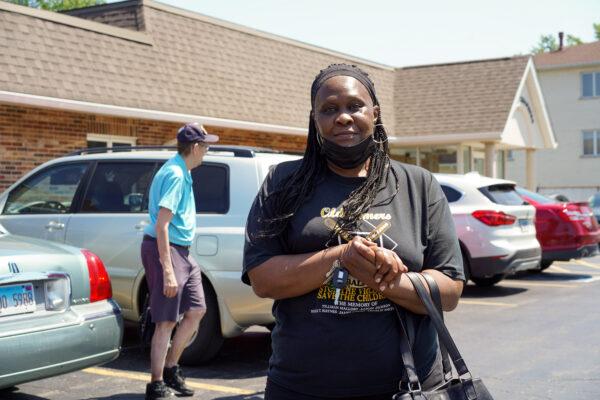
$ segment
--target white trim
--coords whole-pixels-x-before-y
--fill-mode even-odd
[[[165,4],[150,0],[143,0],[143,5],[151,8],[215,25],[240,32],[283,43],[336,57],[340,57],[352,61],[373,67],[389,71],[395,71],[394,67],[387,65],[378,63],[368,60],[310,44],[254,29],[226,21],[213,17],[206,16],[196,12]]]
[[[0,10],[23,15],[64,25],[111,36],[147,45],[154,45],[153,41],[151,37],[145,33],[117,27],[93,21],[56,12],[47,11],[0,1]]]
[[[217,127],[256,131],[281,134],[307,136],[307,129],[294,127],[244,121],[209,117],[197,115],[176,113],[125,107],[57,98],[10,92],[0,90],[0,102],[22,105],[78,112],[159,121],[185,123],[193,121],[205,125]]]
[[[520,100],[523,90],[527,82],[527,79],[530,75],[532,79],[533,90],[529,90],[529,94],[533,99],[534,95],[539,103],[538,111],[541,113],[541,118],[535,118],[538,122],[545,146],[545,148],[552,149],[557,148],[557,144],[551,123],[547,111],[542,91],[538,81],[533,60],[530,56],[528,61],[517,90],[514,97],[512,106],[505,123],[505,131],[509,122],[521,105]],[[503,130],[502,136],[504,136],[504,132]]]
[[[449,134],[422,135],[416,136],[388,136],[389,143],[395,146],[411,146],[433,144],[460,144],[461,142],[480,141],[501,141],[501,132],[483,132],[481,133],[463,133],[457,134],[453,133]]]

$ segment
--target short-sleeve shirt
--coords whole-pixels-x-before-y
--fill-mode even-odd
[[[167,208],[173,213],[173,217],[168,227],[169,241],[175,244],[186,246],[190,246],[193,242],[196,226],[196,216],[195,203],[192,185],[193,183],[191,175],[181,155],[177,154],[165,163],[156,174],[152,182],[149,193],[149,208],[150,224],[145,228],[144,233],[156,238],[156,223],[160,208]]]
[[[350,276],[347,285],[341,292],[338,305],[334,304],[335,291],[329,282],[305,295],[275,301],[272,309],[277,322],[272,334],[272,352],[268,375],[275,383],[294,391],[316,396],[339,397],[363,396],[396,391],[403,372],[399,340],[399,327],[393,303],[382,294]],[[391,225],[377,241],[378,246],[395,251],[409,270],[437,269],[453,279],[464,280],[462,259],[452,217],[444,194],[432,174],[422,168],[393,161],[391,165],[398,178],[399,192],[395,194],[396,181],[390,172],[386,188],[379,192],[370,210],[362,216],[354,235],[366,235],[384,223]],[[256,235],[262,227],[258,221],[275,216],[268,196],[282,184],[300,164],[301,160],[280,164],[269,174],[255,200],[248,216],[242,280],[249,285],[248,272],[276,255],[308,253],[324,249],[331,236],[326,219],[336,220],[343,211],[339,206],[366,179],[342,177],[327,169],[321,173],[312,194],[294,214],[285,232],[274,238],[261,238]],[[435,329],[427,316],[418,315],[405,311],[413,343],[413,351],[418,375],[423,381],[432,370],[439,350]],[[338,236],[338,243],[346,242]]]

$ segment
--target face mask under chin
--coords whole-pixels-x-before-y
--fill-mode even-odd
[[[325,156],[330,162],[339,167],[345,169],[352,169],[361,165],[372,156],[376,147],[376,144],[373,139],[373,136],[369,136],[359,143],[353,146],[347,147],[341,146],[333,142],[326,139],[318,133],[317,133],[321,149],[321,154]]]

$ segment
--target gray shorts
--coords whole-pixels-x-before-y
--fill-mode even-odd
[[[144,268],[150,296],[151,318],[153,323],[168,321],[176,322],[180,315],[190,310],[202,310],[206,309],[200,268],[185,247],[170,245],[171,260],[178,286],[177,295],[171,298],[166,297],[163,293],[163,270],[160,262],[158,248],[156,240],[144,238],[141,247],[141,257]]]

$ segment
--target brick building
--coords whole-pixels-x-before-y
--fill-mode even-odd
[[[173,139],[176,128],[185,122],[198,121],[220,136],[223,144],[241,144],[295,151],[303,151],[308,124],[310,84],[320,69],[335,61],[355,64],[367,71],[375,82],[394,157],[440,171],[459,173],[476,168],[491,176],[502,175],[497,165],[505,149],[553,148],[555,144],[533,65],[528,57],[520,57],[408,68],[395,68],[230,23],[149,0],[132,0],[75,10],[60,14],[0,2],[0,190],[4,189],[32,168],[47,160],[86,146],[119,145],[161,145]],[[531,114],[531,124],[519,116]]]

